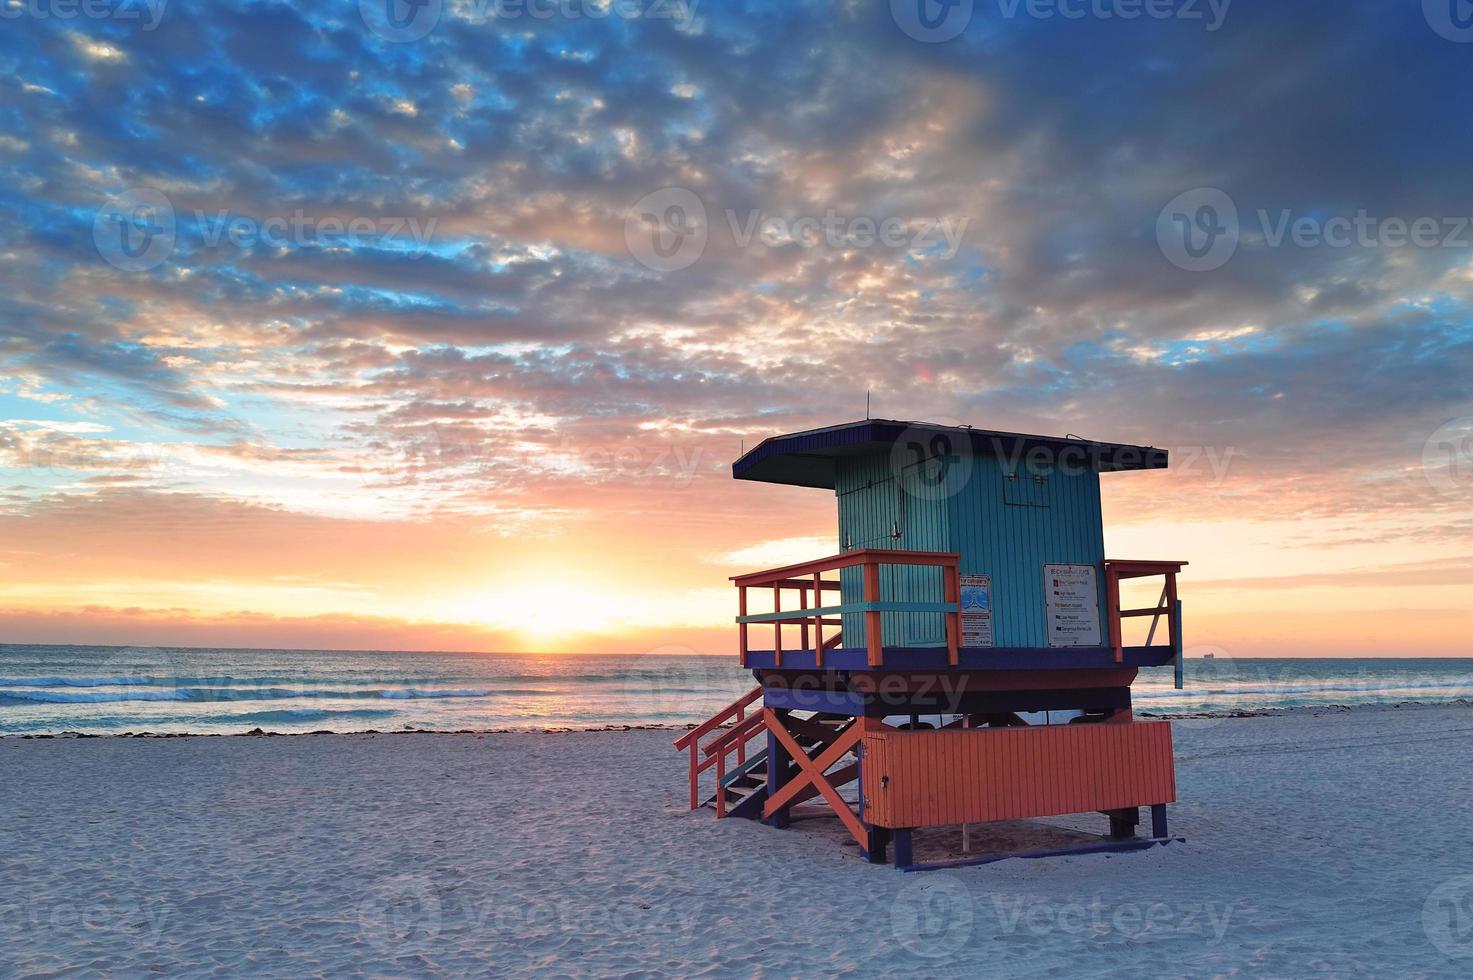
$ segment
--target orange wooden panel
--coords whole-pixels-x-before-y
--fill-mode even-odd
[[[871,732],[864,736],[864,782],[868,822],[891,828],[948,825],[1115,809],[1175,802],[1171,728],[1168,722],[1125,723],[965,730]]]

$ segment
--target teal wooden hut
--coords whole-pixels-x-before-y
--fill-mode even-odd
[[[676,742],[690,754],[691,806],[710,801],[721,815],[755,816],[783,825],[792,805],[822,796],[872,859],[894,838],[897,862],[911,867],[910,833],[918,827],[1098,810],[1111,816],[1110,846],[1134,846],[1135,810],[1152,806],[1154,843],[1165,840],[1165,804],[1175,798],[1169,726],[1133,720],[1129,690],[1140,668],[1175,664],[1180,677],[1181,636],[1176,577],[1185,562],[1106,559],[1099,481],[1107,474],[1166,468],[1169,454],[1158,448],[922,423],[870,419],[769,438],[734,463],[734,478],[832,491],[837,505],[837,555],[736,577],[740,660],[761,686]],[[1156,578],[1162,588],[1154,605],[1121,608],[1121,581]],[[1072,725],[1029,725],[1031,713],[1062,711]],[[843,803],[836,789],[853,780],[861,785],[857,811]],[[717,771],[712,796],[702,793],[701,776],[710,767]],[[917,719],[935,713],[943,727],[926,732]],[[768,747],[748,753],[747,743],[765,734]],[[1143,636],[1133,635],[1128,622],[1146,618]]]

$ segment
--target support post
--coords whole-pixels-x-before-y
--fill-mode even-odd
[[[893,830],[894,856],[894,865],[898,868],[905,868],[913,864],[912,831],[909,827]]]
[[[1116,840],[1130,839],[1136,837],[1136,829],[1139,822],[1139,808],[1127,808],[1108,812],[1110,827],[1110,838]]]
[[[779,791],[787,781],[788,769],[791,761],[787,749],[770,729],[767,734],[767,757],[768,775],[766,792],[769,799]],[[787,828],[789,821],[789,807],[783,807],[765,821],[775,828]],[[785,718],[787,711],[774,711],[781,718]]]
[[[1170,622],[1171,641],[1174,652],[1174,675],[1175,689],[1182,690],[1184,686],[1184,678],[1182,618],[1182,605],[1180,600],[1173,598]]]
[[[866,849],[866,860],[872,864],[881,864],[886,863],[886,854],[890,833],[886,828],[871,825],[868,829],[868,841]]]
[[[1157,839],[1165,839],[1168,835],[1166,804],[1155,804],[1151,806],[1152,828],[1152,836]]]

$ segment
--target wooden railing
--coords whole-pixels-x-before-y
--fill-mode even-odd
[[[758,686],[722,709],[706,721],[677,738],[674,742],[676,750],[689,750],[690,809],[695,810],[700,806],[700,774],[714,765],[718,767],[718,786],[716,795],[719,812],[724,810],[724,794],[720,792],[720,779],[724,777],[726,754],[735,749],[739,765],[746,761],[745,746],[750,737],[734,740],[734,734],[742,729],[743,725],[755,721],[760,726],[762,717],[760,709],[755,714],[747,715],[747,709],[762,697],[763,688]],[[734,727],[702,746],[699,740],[732,722]],[[718,744],[722,747],[719,754],[715,748]],[[703,748],[706,758],[701,758]]]
[[[883,613],[906,612],[927,612],[945,615],[948,662],[957,666],[960,640],[960,584],[957,554],[876,549],[864,549],[804,563],[732,577],[738,591],[739,642],[742,666],[747,666],[749,625],[772,625],[774,629],[774,666],[783,666],[782,626],[797,623],[800,628],[800,650],[814,649],[816,666],[822,667],[825,651],[837,645],[837,637],[824,638],[824,626],[842,625],[842,614],[864,613],[868,665],[883,666]],[[941,568],[943,591],[942,602],[917,602],[883,601],[880,592],[880,567],[884,565],[928,566]],[[858,566],[863,567],[863,602],[824,606],[823,594],[841,590],[839,581],[823,579],[823,573]],[[773,613],[748,614],[748,589],[772,589]],[[783,592],[798,591],[799,608],[784,610]],[[811,594],[815,605],[807,605]],[[810,648],[810,627],[813,643]]]
[[[1188,562],[1107,560],[1105,564],[1105,578],[1109,616],[1109,639],[1117,663],[1123,661],[1123,619],[1150,616],[1153,620],[1144,646],[1149,647],[1153,644],[1161,618],[1166,618],[1168,627],[1167,642],[1178,651],[1178,674],[1180,670],[1179,658],[1181,647],[1181,616],[1177,590],[1176,575]],[[1163,587],[1157,606],[1133,609],[1121,609],[1120,582],[1124,580],[1144,578],[1164,575]]]
[[[707,744],[702,751],[706,758],[705,766],[714,761],[716,768],[716,788],[715,805],[717,818],[726,816],[726,793],[723,788],[726,782],[728,756],[735,750],[739,766],[745,763],[745,751],[748,741],[766,732],[763,712],[759,711],[734,725],[718,738]]]

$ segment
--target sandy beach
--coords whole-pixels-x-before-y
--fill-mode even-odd
[[[665,732],[0,740],[5,817],[0,830],[0,976],[634,975],[1030,975],[1045,969],[1074,975],[1465,976],[1473,965],[1473,835],[1469,834],[1473,709],[1412,707],[1176,723],[1180,804],[1172,808],[1172,831],[1187,841],[1137,854],[1014,861],[915,875],[861,862],[832,819],[798,820],[789,832],[684,809],[684,769]]]

